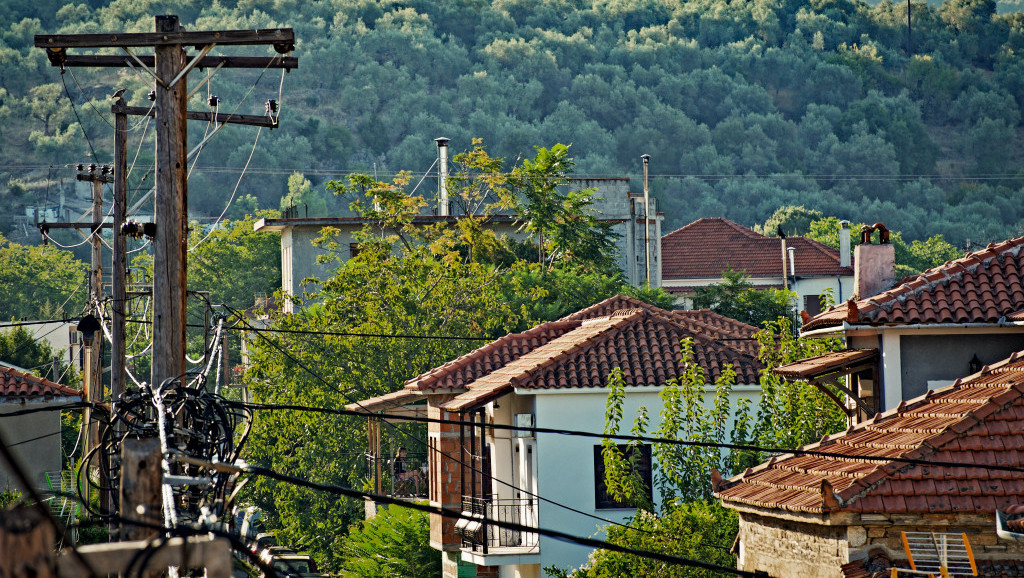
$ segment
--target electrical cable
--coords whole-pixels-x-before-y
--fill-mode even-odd
[[[634,529],[638,529],[623,523],[598,516],[545,497],[526,489],[497,478],[492,478],[492,480],[516,491],[580,515],[613,525]],[[278,345],[261,334],[256,334],[269,343],[293,362],[312,376],[339,393],[350,402],[361,405],[360,401],[354,400],[345,392],[332,385]],[[467,463],[461,458],[434,448],[439,454],[482,476],[489,475],[471,463]],[[426,448],[430,448],[430,443],[416,436],[411,438]],[[239,317],[240,321],[251,327],[239,314],[237,310],[222,304],[228,310]],[[382,418],[381,422],[392,428],[397,428],[394,424]]]
[[[71,96],[64,77],[64,71],[70,69],[61,67],[60,76],[65,94],[71,104],[73,112],[86,140],[92,154],[92,158],[98,160],[97,154],[81,120],[74,102]]]
[[[66,67],[71,76],[76,86],[82,95],[87,105],[93,110],[97,117],[104,121],[111,129],[115,128],[113,124],[95,108],[88,96],[74,74],[73,67]]]
[[[795,448],[781,448],[719,442],[702,442],[650,436],[643,436],[624,434],[611,434],[578,430],[538,427],[517,426],[493,423],[487,423],[486,428],[491,429],[572,436],[623,441],[634,441],[702,448],[753,451],[777,455],[792,454],[841,459],[845,460],[860,459],[871,461],[893,461],[917,465],[947,467],[963,467],[967,466],[998,471],[1024,473],[1024,467],[987,464],[966,463],[875,455],[854,455]],[[370,413],[365,411],[323,408],[283,404],[259,404],[230,401],[228,405],[236,405],[252,410],[282,410],[297,411],[400,420],[423,423],[433,423],[481,428],[480,422],[380,413]]]
[[[257,132],[252,149],[245,165],[234,187],[225,207],[216,220],[205,237],[200,240],[193,246],[188,248],[189,252],[193,251],[209,238],[213,233],[220,222],[230,207],[237,192],[242,179],[244,177],[246,169],[248,168],[257,147],[258,140],[261,133],[262,127],[258,127]]]
[[[257,466],[230,466],[226,464],[207,463],[203,465],[212,469],[220,469],[226,472],[245,473],[273,479],[278,481],[311,489],[358,499],[369,499],[379,503],[408,508],[457,520],[482,521],[500,528],[527,533],[533,533],[550,537],[566,542],[629,554],[673,564],[700,568],[732,574],[745,577],[758,578],[763,575],[682,557],[674,556],[658,552],[629,548],[614,543],[575,535],[547,528],[532,526],[474,515],[468,516],[462,512],[439,506],[432,506],[406,501],[386,495],[360,491],[342,486],[313,482]],[[199,465],[197,461],[185,457],[177,456],[189,463]]]

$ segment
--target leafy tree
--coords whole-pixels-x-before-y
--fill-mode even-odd
[[[608,272],[614,270],[615,249],[609,224],[599,222],[589,209],[592,202],[593,189],[577,190],[561,190],[568,182],[574,163],[569,154],[569,146],[557,144],[550,148],[536,147],[536,157],[525,160],[509,174],[509,183],[516,195],[521,199],[516,207],[518,215],[524,220],[526,230],[536,236],[537,262],[547,266],[555,261],[589,264],[599,271]]]
[[[262,294],[269,295],[279,288],[281,283],[280,256],[280,235],[276,233],[255,232],[253,226],[257,217],[270,217],[278,215],[273,211],[266,211],[254,216],[248,216],[236,221],[226,220],[217,228],[204,235],[198,227],[190,236],[189,271],[189,284],[192,289],[209,291],[212,303],[225,303],[235,308],[245,309],[252,306],[254,295]]]
[[[50,345],[43,339],[36,339],[24,326],[17,326],[8,331],[0,331],[0,361],[8,363],[26,369],[37,376],[68,385],[77,384],[77,372],[68,370],[68,366],[61,351],[54,351]]]
[[[350,527],[348,535],[341,541],[340,566],[340,576],[347,578],[385,578],[407,576],[436,576],[441,574],[441,557],[430,545],[428,514],[411,509],[394,506],[381,511],[374,517]]]
[[[788,236],[801,236],[809,233],[811,223],[824,217],[820,211],[809,209],[801,205],[797,206],[790,205],[781,207],[766,220],[763,226],[755,225],[754,230],[762,234],[770,236],[777,236],[777,232],[781,230]]]
[[[298,172],[294,172],[288,179],[288,194],[281,198],[280,207],[282,211],[292,207],[297,208],[301,217],[322,217],[327,216],[327,198],[318,190],[313,189],[311,181]]]
[[[793,313],[793,293],[788,291],[770,288],[762,290],[755,289],[742,271],[735,271],[730,268],[722,272],[722,282],[696,289],[693,303],[695,308],[708,308],[717,313],[756,326],[784,317],[790,317]]]
[[[73,256],[71,252],[48,246],[32,246],[13,243],[0,235],[0,291],[4,296],[4,305],[0,315],[6,319],[50,319],[78,314],[86,302],[86,284],[87,266]]]

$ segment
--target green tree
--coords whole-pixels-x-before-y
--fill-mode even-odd
[[[17,326],[8,331],[0,331],[0,361],[20,367],[40,377],[68,385],[77,384],[78,374],[73,370],[69,370],[63,351],[55,351],[44,339],[36,339],[24,326]]]
[[[217,228],[204,235],[197,226],[189,239],[189,289],[210,291],[210,298],[213,303],[225,303],[234,308],[244,309],[253,306],[254,295],[271,295],[281,286],[280,233],[255,232],[253,226],[257,218],[277,216],[276,211],[266,211],[254,216],[247,216],[238,220],[226,220]]]
[[[799,236],[806,235],[810,230],[811,223],[824,217],[820,211],[812,209],[808,209],[802,205],[798,206],[789,205],[778,208],[765,222],[763,226],[755,225],[754,230],[762,234],[770,236],[777,236],[777,232],[781,229],[787,236]]]
[[[71,252],[48,246],[32,246],[13,243],[0,235],[0,294],[4,294],[4,304],[0,310],[0,319],[51,319],[78,314],[85,305],[87,288],[86,284],[87,266],[75,258]]]
[[[774,321],[780,317],[792,317],[794,293],[785,290],[769,288],[761,290],[755,289],[742,271],[735,271],[730,268],[722,272],[722,282],[703,287],[697,288],[693,300],[694,308],[708,308],[717,313],[758,327],[764,323]]]
[[[439,576],[442,572],[440,555],[430,546],[428,514],[411,509],[394,506],[378,512],[376,516],[351,527],[347,536],[341,541],[340,566],[340,576],[347,578],[385,578],[411,576]]]
[[[565,190],[575,162],[569,155],[569,146],[557,144],[549,148],[535,147],[536,153],[534,159],[526,159],[509,174],[509,183],[519,200],[515,210],[525,223],[525,229],[536,237],[537,262],[549,266],[556,261],[569,264],[582,264],[603,272],[614,271],[615,247],[610,227],[607,223],[599,223],[591,211],[593,189]]]
[[[294,172],[288,179],[288,193],[280,200],[280,207],[282,211],[294,207],[299,211],[299,216],[306,217],[322,217],[327,216],[327,198],[323,192],[313,189],[311,181],[298,172]]]

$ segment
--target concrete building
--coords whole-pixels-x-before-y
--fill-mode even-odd
[[[506,530],[486,520],[511,521],[532,527],[549,528],[575,535],[601,537],[600,526],[625,522],[636,510],[611,498],[605,488],[599,439],[500,429],[496,425],[603,431],[610,373],[620,368],[625,388],[623,424],[631,424],[643,405],[649,410],[651,430],[658,427],[662,385],[687,371],[680,359],[681,339],[692,339],[696,359],[710,385],[728,363],[736,370],[738,384],[732,389],[732,408],[741,396],[756,405],[760,394],[758,382],[761,364],[748,353],[755,328],[708,312],[668,312],[620,295],[558,321],[544,323],[520,334],[510,334],[407,382],[404,390],[346,406],[355,411],[392,414],[417,410],[431,417],[475,422],[474,427],[432,423],[428,425],[430,503],[480,516],[481,521],[458,522],[432,514],[430,524],[431,545],[441,551],[445,577],[460,576],[459,566],[473,565],[477,576],[539,577],[544,566],[571,568],[585,564],[591,549],[533,533]],[[641,475],[651,476],[651,455],[645,452],[641,460]],[[707,385],[703,401],[710,407],[715,390]]]
[[[73,402],[82,401],[81,392],[36,376],[0,364],[0,430],[5,441],[25,469],[25,473],[36,487],[44,487],[44,473],[56,473],[59,487],[59,473],[62,469],[61,422],[59,411],[45,411],[46,407]],[[4,466],[0,464],[0,493],[9,489],[21,489]],[[28,409],[38,409],[45,410],[21,415],[10,415]]]
[[[616,240],[618,264],[626,282],[638,286],[648,281],[648,257],[650,261],[650,286],[661,287],[661,248],[663,213],[658,212],[656,200],[650,199],[650,218],[645,222],[646,207],[642,193],[630,192],[630,180],[625,178],[604,178],[600,179],[574,179],[568,185],[571,190],[595,189],[591,209],[599,222],[609,223]],[[254,225],[255,231],[277,231],[281,233],[282,290],[286,295],[299,296],[317,285],[316,281],[328,278],[336,267],[336,263],[318,263],[318,257],[325,255],[326,251],[312,244],[328,226],[337,230],[334,240],[339,248],[335,256],[344,262],[360,251],[355,235],[370,221],[356,216],[317,218],[292,217],[259,220]],[[447,141],[443,145],[439,147],[439,177],[439,192],[435,203],[414,219],[414,225],[455,224],[464,214],[449,198],[445,179],[447,175]],[[514,213],[490,215],[484,224],[498,234],[522,240],[527,237]],[[289,313],[292,309],[292,303],[286,300],[284,307]],[[313,285],[302,287],[308,279]]]

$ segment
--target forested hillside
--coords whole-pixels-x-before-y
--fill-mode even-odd
[[[85,160],[92,146],[100,162],[110,162],[112,134],[108,95],[123,86],[130,105],[145,106],[149,80],[141,70],[71,69],[62,76],[31,43],[39,32],[152,31],[154,14],[177,13],[189,30],[294,27],[300,68],[292,73],[223,70],[191,99],[191,109],[209,110],[208,95],[218,95],[220,110],[262,115],[267,98],[281,99],[280,129],[259,132],[251,127],[226,127],[201,149],[190,176],[190,208],[197,216],[217,217],[238,186],[230,216],[259,208],[277,208],[295,171],[312,181],[314,197],[324,181],[357,170],[383,178],[396,170],[427,171],[436,156],[433,138],[449,136],[454,152],[468,149],[476,136],[510,167],[517,157],[533,155],[533,146],[571,142],[579,176],[630,176],[639,191],[640,154],[651,153],[652,188],[667,216],[667,230],[703,216],[723,216],[749,226],[763,221],[781,205],[801,205],[855,221],[881,221],[913,240],[939,233],[958,245],[983,243],[1019,234],[1024,208],[1020,109],[1024,98],[1024,21],[1020,13],[998,14],[993,0],[948,0],[939,6],[913,1],[911,36],[907,30],[907,5],[840,0],[630,0],[413,0],[402,2],[359,0],[90,1],[78,4],[46,0],[29,3],[7,0],[0,8],[0,167],[1,231],[15,240],[14,215],[25,215],[25,206],[54,206],[61,187],[74,183],[72,164]],[[133,196],[151,187],[152,127],[134,118],[130,137]],[[191,148],[214,129],[194,121],[190,126]],[[341,210],[340,202],[327,198],[326,210]]]

